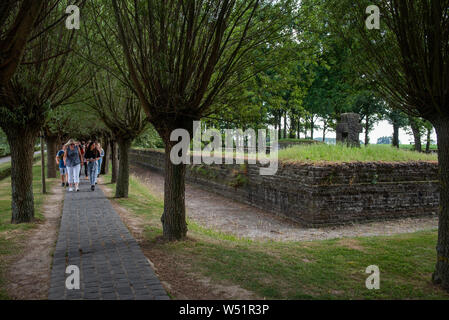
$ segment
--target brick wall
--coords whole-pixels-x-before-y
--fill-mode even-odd
[[[259,176],[259,165],[187,165],[187,180],[205,189],[291,219],[307,226],[317,226],[343,224],[351,222],[367,221],[436,214],[439,202],[438,185],[438,164],[433,162],[385,163],[380,162],[331,164],[327,163],[303,164],[280,162],[277,174],[273,176]],[[163,171],[165,158],[164,152],[149,150],[131,150],[130,160],[132,164]]]

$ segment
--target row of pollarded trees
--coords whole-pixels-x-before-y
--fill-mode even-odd
[[[95,37],[85,57],[105,73],[100,81],[97,76],[93,84],[94,98],[91,104],[108,126],[121,133],[124,139],[122,149],[127,149],[129,140],[143,130],[144,124],[130,119],[141,119],[152,124],[163,140],[168,155],[177,142],[170,139],[173,129],[184,129],[192,134],[194,120],[199,120],[205,115],[209,114],[225,92],[229,97],[229,89],[236,86],[241,80],[236,77],[237,72],[251,66],[252,53],[259,47],[272,44],[283,35],[288,36],[288,16],[295,1],[282,0],[276,3],[255,0],[245,1],[226,0],[220,1],[162,1],[153,1],[144,6],[123,1],[112,1],[112,5],[105,3],[89,3],[92,19],[91,29],[86,32],[86,38]],[[185,181],[185,165],[173,165],[167,156],[165,175],[164,210],[162,219],[164,237],[169,240],[179,240],[185,238],[187,231],[184,197]],[[138,105],[145,112],[145,117],[133,113],[135,102],[131,95],[137,97]],[[123,86],[123,90],[112,89],[105,77],[115,78],[113,88]],[[123,108],[123,101],[127,101],[128,108]],[[123,123],[129,124],[123,129]],[[117,50],[117,44],[122,48]]]
[[[199,120],[213,109],[215,103],[241,80],[237,76],[239,71],[251,66],[252,53],[260,47],[272,44],[283,35],[288,37],[288,18],[296,1],[284,1],[270,2],[254,0],[242,1],[229,0],[217,1],[163,1],[149,2],[147,7],[143,8],[136,4],[131,5],[117,0],[112,1],[119,42],[122,46],[127,68],[125,74],[149,119],[165,143],[165,152],[168,156],[177,141],[171,141],[171,133],[177,129],[184,129],[192,135],[194,120]],[[167,155],[165,165],[164,210],[161,220],[163,227],[163,236],[169,240],[179,240],[186,238],[187,230],[185,211],[185,164],[174,165]]]
[[[47,116],[44,126],[44,134],[46,139],[47,149],[47,177],[54,179],[57,165],[55,158],[57,151],[61,149],[61,145],[68,141],[68,139],[73,138],[79,141],[86,141],[94,139],[100,141],[105,153],[102,163],[101,173],[105,174],[109,172],[110,159],[112,163],[111,183],[117,183],[117,190],[124,190],[116,193],[116,197],[127,197],[127,185],[128,167],[127,158],[128,152],[126,148],[120,145],[126,131],[132,132],[133,128],[126,121],[120,122],[119,121],[136,111],[141,112],[136,104],[131,105],[126,103],[113,105],[117,108],[112,109],[98,101],[101,97],[98,98],[92,90],[92,95],[87,98],[83,99],[82,104],[75,102],[51,111]],[[92,77],[91,81],[78,92],[82,96],[93,89],[91,84],[96,83]],[[114,127],[110,125],[112,121],[118,124]],[[122,161],[119,162],[119,148],[120,152]],[[128,141],[133,141],[133,137]]]
[[[230,88],[236,87],[243,80],[236,77],[237,72],[251,65],[252,52],[259,47],[273,44],[282,36],[288,36],[288,13],[293,12],[291,6],[295,1],[285,0],[274,3],[256,0],[244,1],[227,0],[219,1],[153,1],[143,8],[139,3],[117,2],[89,2],[86,8],[85,28],[81,31],[64,29],[65,7],[59,0],[38,1],[20,0],[6,0],[1,7],[1,68],[0,124],[8,138],[12,153],[12,221],[16,223],[32,221],[34,214],[31,174],[34,140],[44,128],[50,144],[54,145],[51,127],[46,121],[50,112],[69,100],[87,101],[121,145],[121,157],[125,166],[130,142],[143,130],[147,122],[152,123],[164,141],[168,154],[175,142],[169,140],[173,129],[183,128],[192,133],[192,122],[211,112],[214,105],[225,92],[230,97]],[[165,238],[172,240],[185,238],[186,234],[184,195],[185,165],[174,166],[167,160],[164,214],[162,218]],[[123,167],[122,173],[118,175],[117,196],[127,196],[127,169]],[[105,77],[114,77],[114,87],[118,82],[122,89],[111,87]],[[99,81],[99,71],[103,76]]]
[[[12,223],[32,222],[34,218],[34,204],[32,184],[32,171],[34,148],[37,137],[43,133],[47,143],[47,177],[54,177],[56,173],[55,155],[62,142],[71,137],[77,137],[87,139],[94,136],[103,138],[105,151],[112,150],[112,182],[118,181],[117,187],[119,196],[127,195],[127,178],[128,173],[126,161],[122,161],[123,166],[119,170],[117,162],[117,142],[125,142],[129,145],[130,139],[114,128],[98,126],[98,114],[95,118],[86,116],[86,110],[78,110],[89,98],[82,89],[92,84],[92,72],[87,66],[88,61],[83,57],[83,50],[86,39],[76,30],[69,30],[65,27],[66,9],[65,2],[58,0],[35,1],[21,0],[5,0],[0,5],[0,125],[6,135],[11,151],[12,165],[11,176],[12,198]],[[121,107],[125,115],[131,108],[129,103]],[[126,146],[122,144],[122,159],[126,160]],[[103,172],[107,170],[108,161],[106,156]],[[130,128],[127,123],[121,123],[123,129]],[[85,1],[76,1],[72,3],[82,5]],[[140,110],[133,102],[133,110]]]
[[[63,106],[68,103],[73,103],[80,99],[80,90],[90,83],[90,73],[85,71],[87,63],[80,53],[83,42],[79,32],[67,29],[65,25],[66,11],[66,2],[59,0],[34,1],[22,0],[4,0],[0,6],[0,125],[6,135],[11,151],[12,223],[32,222],[34,218],[34,204],[32,184],[32,171],[34,148],[37,137],[41,134],[45,135],[47,142],[47,172],[49,177],[53,177],[56,171],[54,158],[61,142],[69,137],[75,136],[88,138],[93,135],[108,137],[108,131],[97,126],[98,122],[84,117],[77,117],[77,112],[73,106]],[[112,141],[113,160],[117,158],[116,144]],[[113,181],[117,179],[117,170],[113,170]],[[117,168],[117,161],[113,161],[113,169]],[[72,2],[81,6],[84,1]],[[86,129],[83,133],[82,128]]]
[[[73,54],[72,48],[76,42],[75,33],[66,29],[63,22],[65,17],[65,7],[61,0],[39,0],[5,0],[0,3],[0,125],[6,135],[11,151],[12,223],[31,222],[34,217],[34,204],[32,186],[32,166],[35,141],[43,127],[47,113],[51,110],[57,108],[75,94],[82,85],[81,79],[78,75],[80,63]]]
[[[59,12],[62,6],[51,6],[58,1],[5,1],[13,3],[12,7],[2,4],[0,37],[0,90],[0,124],[7,135],[13,155],[13,222],[29,221],[31,216],[32,196],[30,183],[32,158],[28,150],[30,143],[25,137],[33,141],[43,124],[45,111],[58,105],[84,84],[81,79],[88,81],[95,97],[90,104],[107,123],[103,108],[114,108],[116,101],[128,101],[119,108],[131,113],[135,106],[133,99],[137,99],[149,122],[153,125],[163,140],[168,155],[177,142],[169,139],[173,130],[183,128],[192,135],[192,122],[217,111],[227,104],[224,100],[232,97],[233,89],[249,77],[243,71],[249,69],[259,57],[255,54],[261,47],[270,48],[283,47],[281,39],[304,33],[305,29],[293,34],[295,7],[300,1],[222,0],[200,0],[148,1],[144,5],[137,1],[91,1],[86,6],[88,15],[78,55],[70,56],[70,49],[75,37],[72,31],[59,32],[58,15],[49,14],[44,8]],[[301,4],[310,3],[317,8],[323,7],[327,13],[325,27],[336,26],[331,32],[338,33],[342,39],[347,39],[355,58],[352,66],[357,69],[361,79],[375,85],[375,89],[393,107],[428,120],[437,129],[441,188],[441,200],[437,252],[438,258],[433,280],[449,290],[449,97],[448,14],[449,0],[375,0],[354,2],[350,0],[303,0]],[[167,157],[165,172],[164,211],[162,216],[163,234],[167,240],[184,239],[187,233],[184,198],[185,180],[185,164],[175,165]],[[370,3],[380,6],[382,15],[380,31],[365,28],[366,8]],[[113,99],[108,98],[109,93],[104,78],[94,80],[99,70],[120,83],[124,90],[113,90]],[[85,77],[79,77],[85,68],[67,68],[80,56],[90,63]],[[20,16],[21,5],[30,7],[34,2],[39,15]],[[18,31],[26,37],[9,37]],[[30,23],[25,24],[15,17],[25,18]],[[116,128],[117,122],[111,121],[110,128]],[[72,70],[77,70],[78,74],[70,76]]]
[[[94,114],[87,106],[78,104],[75,102],[53,110],[48,113],[42,130],[46,141],[47,149],[47,178],[56,178],[56,169],[57,164],[55,160],[55,156],[58,150],[60,150],[62,144],[66,143],[70,138],[74,138],[80,141],[88,141],[89,139],[96,138],[101,140],[103,149],[107,155],[115,148],[110,146],[117,142],[112,137],[111,133],[99,119],[98,115]],[[102,164],[102,172],[105,173],[108,169],[108,156],[106,156]],[[117,167],[114,162],[114,167]]]

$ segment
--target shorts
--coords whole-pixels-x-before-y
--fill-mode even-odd
[[[68,172],[66,166],[65,168],[61,168],[60,166],[59,171],[60,169],[60,175],[66,175]]]

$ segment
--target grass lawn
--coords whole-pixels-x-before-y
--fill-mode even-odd
[[[430,281],[436,258],[435,248],[437,231],[430,231],[386,237],[366,237],[347,239],[305,242],[262,242],[236,238],[230,235],[203,228],[189,220],[189,241],[166,243],[157,240],[162,234],[160,218],[163,210],[163,201],[150,194],[147,188],[135,177],[131,177],[129,199],[115,199],[116,202],[147,222],[145,229],[145,237],[153,247],[184,262],[192,273],[200,273],[218,282],[222,281],[237,285],[267,299],[448,299],[449,295],[436,287]],[[367,290],[364,282],[368,276],[365,272],[366,267],[373,264],[379,266],[381,274],[380,290]],[[110,181],[110,176],[106,176],[104,181]]]
[[[322,144],[322,142],[317,140],[308,139],[300,138],[302,139],[292,138],[282,138],[284,139],[279,139],[279,142],[293,142],[300,143],[317,144]]]
[[[400,144],[399,146],[401,149],[412,150],[414,149],[414,145],[412,144]],[[438,146],[435,144],[431,144],[430,146],[430,150],[438,150]],[[423,151],[425,151],[426,145],[427,144],[423,144],[422,147]]]
[[[366,162],[376,161],[393,162],[416,161],[437,161],[437,154],[429,154],[407,151],[408,150],[394,148],[388,145],[374,145],[362,146],[359,148],[349,148],[343,145],[335,145],[320,144],[316,145],[293,146],[279,151],[279,159],[284,161],[307,162],[325,161],[330,162],[351,162],[355,161]]]
[[[0,164],[0,171],[10,168],[11,166],[10,162],[8,162]]]
[[[9,263],[11,262],[11,257],[19,253],[23,249],[24,245],[23,243],[27,236],[29,230],[33,229],[36,225],[34,224],[26,224],[14,225],[10,223],[11,219],[11,181],[9,177],[0,181],[0,300],[5,299],[9,299],[4,288],[5,282],[4,276]],[[41,168],[40,163],[33,167],[33,187],[35,206],[35,216],[37,220],[42,220],[45,218],[40,211],[44,198],[41,192]],[[55,179],[47,179],[48,185],[57,180]]]

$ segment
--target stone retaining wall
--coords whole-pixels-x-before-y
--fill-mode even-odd
[[[273,176],[259,176],[259,165],[188,165],[186,175],[188,181],[205,189],[291,219],[309,227],[343,224],[354,222],[388,219],[436,214],[439,204],[438,181],[438,166],[436,162],[385,163],[378,162],[366,163],[357,162],[353,163],[332,164],[326,163],[304,164],[281,162],[277,174]],[[158,170],[163,172],[165,153],[153,150],[131,150],[130,160],[132,164]]]

